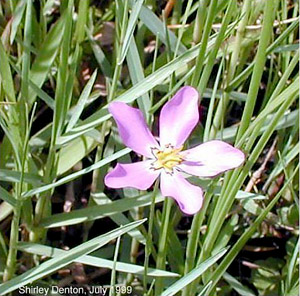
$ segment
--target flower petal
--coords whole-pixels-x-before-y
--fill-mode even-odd
[[[151,133],[144,119],[142,112],[138,109],[131,107],[126,104],[122,102],[114,102],[109,104],[109,111],[113,116],[115,120],[118,127],[119,133],[122,140],[125,145],[135,151],[135,152],[151,158],[153,157],[151,150],[151,148],[158,148],[159,146],[157,142]]]
[[[240,166],[244,162],[245,158],[244,153],[240,150],[236,148],[225,142],[217,140],[212,140],[197,146],[191,149],[182,152],[181,154],[184,158],[186,160],[177,166],[184,171],[192,175],[203,177],[213,177],[228,170],[233,169]]]
[[[161,172],[161,181],[160,188],[163,196],[173,197],[177,202],[182,212],[189,215],[192,215],[199,211],[202,206],[203,200],[203,192],[201,188],[193,185],[188,182],[180,173],[174,170],[172,175],[165,172]]]
[[[155,171],[150,169],[152,161],[148,160],[129,164],[122,164],[118,163],[114,169],[106,175],[104,181],[105,185],[111,188],[119,188],[132,187],[137,189],[144,190],[148,189],[154,182],[159,175],[159,171]]]
[[[193,87],[187,86],[180,89],[170,101],[165,104],[161,111],[160,116],[159,126],[160,136],[160,141],[161,147],[170,144],[177,148],[179,148],[186,140],[196,125],[199,120],[198,101],[198,93]]]

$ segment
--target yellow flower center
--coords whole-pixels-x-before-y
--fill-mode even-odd
[[[184,148],[182,147],[176,149],[172,146],[168,144],[164,150],[152,149],[152,151],[156,159],[152,164],[154,170],[156,170],[164,168],[167,172],[172,173],[174,167],[179,164],[183,161],[183,157],[178,153]]]

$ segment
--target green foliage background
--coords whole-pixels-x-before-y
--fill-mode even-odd
[[[298,196],[299,107],[297,99],[299,94],[298,49],[299,2],[278,0],[211,0],[162,1],[146,0],[115,1],[63,0],[7,0],[0,2],[0,136],[0,273],[1,277],[0,294],[7,294],[27,284],[47,286],[61,284],[63,279],[59,270],[80,264],[87,287],[96,284],[133,286],[133,295],[277,295],[298,296],[299,201]],[[146,193],[131,189],[112,191],[104,187],[103,178],[116,161],[132,162],[138,159],[121,142],[106,105],[115,99],[139,107],[150,125],[155,129],[160,108],[182,85],[191,85],[197,88],[201,98],[201,122],[190,138],[187,147],[213,139],[222,139],[243,150],[247,157],[244,166],[213,180],[190,179],[205,189],[205,202],[201,211],[193,217],[183,217],[172,200],[163,198],[156,187]],[[63,237],[73,229],[79,229],[80,235],[71,236],[72,248],[67,251],[61,248],[71,243]],[[106,275],[88,278],[89,273],[106,267]],[[81,285],[73,274],[68,284]],[[242,274],[234,269],[241,266]]]

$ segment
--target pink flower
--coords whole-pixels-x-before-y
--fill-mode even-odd
[[[200,177],[214,177],[221,173],[239,166],[244,162],[245,157],[243,152],[224,142],[217,140],[212,140],[182,152],[183,145],[199,120],[198,103],[199,105],[198,94],[194,88],[187,86],[180,89],[171,100],[164,105],[161,111],[159,121],[159,144],[147,126],[141,111],[121,102],[114,102],[109,105],[109,110],[116,122],[123,143],[137,153],[145,156],[147,160],[128,164],[117,164],[115,168],[105,176],[105,185],[111,188],[118,188],[131,187],[142,190],[149,189],[156,179],[160,177],[160,189],[163,196],[170,197],[176,200],[182,212],[192,215],[199,211],[203,202],[203,192],[200,187],[190,184],[183,176],[181,172]]]

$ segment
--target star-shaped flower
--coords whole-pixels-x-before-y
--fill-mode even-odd
[[[128,164],[117,164],[115,168],[105,176],[105,185],[111,188],[120,188],[131,187],[142,190],[150,188],[156,179],[160,177],[160,189],[163,196],[170,197],[176,200],[182,212],[192,215],[199,211],[203,202],[203,190],[199,187],[191,184],[184,177],[182,172],[199,177],[214,177],[228,170],[233,169],[241,165],[245,159],[244,153],[225,142],[217,140],[212,140],[182,152],[184,143],[199,121],[199,114],[198,107],[199,101],[197,91],[189,85],[180,89],[171,100],[164,105],[161,111],[159,121],[159,143],[154,137],[147,126],[141,111],[121,102],[114,102],[109,105],[109,110],[116,122],[120,136],[124,144],[135,152],[144,156],[147,160]]]

